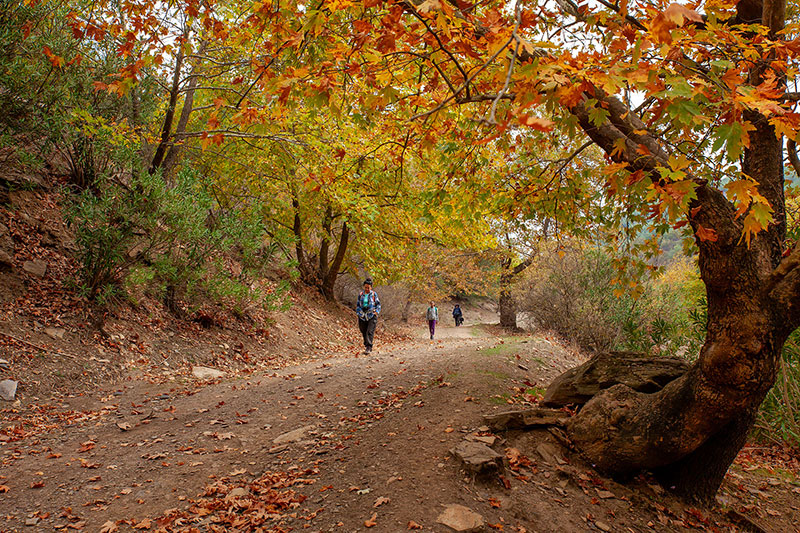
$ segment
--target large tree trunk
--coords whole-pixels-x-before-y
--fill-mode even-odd
[[[500,320],[500,326],[509,330],[517,330],[517,305],[509,289],[504,289],[500,292],[498,304]]]
[[[568,424],[569,434],[582,453],[601,470],[612,473],[624,473],[644,469],[655,470],[666,485],[691,500],[707,500],[714,496],[727,470],[743,444],[761,402],[775,380],[779,355],[789,333],[798,325],[800,276],[800,253],[796,249],[781,260],[785,244],[782,143],[765,117],[752,111],[744,115],[753,126],[743,162],[743,172],[758,182],[758,190],[774,208],[774,223],[753,237],[748,246],[742,238],[742,217],[736,217],[734,206],[717,190],[695,178],[697,196],[688,218],[698,238],[700,275],[706,286],[708,306],[707,339],[692,370],[651,395],[634,391],[622,384],[598,393]],[[668,167],[666,150],[655,138],[646,133],[646,127],[616,99],[608,99],[610,120],[598,128],[590,123],[581,104],[572,109],[587,134],[609,153],[620,140],[628,149],[618,157],[633,170],[644,170],[657,182],[659,167]],[[769,0],[764,5],[764,20],[775,20],[774,12],[783,10]],[[750,84],[759,84],[765,63],[751,71]],[[641,157],[640,146],[646,146],[651,156]],[[713,230],[711,237],[702,230]]]
[[[517,303],[511,291],[511,286],[515,279],[533,263],[534,256],[530,256],[523,261],[512,268],[512,260],[510,256],[501,259],[501,269],[500,282],[501,288],[498,303],[498,309],[500,317],[500,324],[504,329],[513,330],[518,330],[517,319]]]

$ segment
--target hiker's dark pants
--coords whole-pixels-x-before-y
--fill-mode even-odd
[[[365,348],[371,350],[373,345],[374,335],[377,323],[377,315],[368,320],[363,320],[359,318],[359,328],[362,334]]]
[[[435,332],[436,320],[428,320],[431,339],[435,334]]]

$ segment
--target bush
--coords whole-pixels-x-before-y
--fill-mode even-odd
[[[673,262],[657,279],[640,281],[632,271],[621,276],[612,259],[607,253],[597,249],[574,249],[563,255],[555,254],[543,255],[535,266],[529,269],[528,279],[522,286],[525,294],[521,299],[521,310],[526,311],[538,328],[555,332],[585,349],[593,351],[614,350],[625,350],[674,355],[694,355],[699,348],[704,330],[699,333],[695,323],[697,316],[696,303],[703,290],[693,263],[685,259]],[[617,279],[622,279],[629,290],[623,292]]]
[[[215,201],[210,191],[195,171],[187,170],[178,174],[175,183],[169,184],[158,174],[138,173],[125,183],[107,178],[95,191],[85,191],[76,197],[69,211],[68,219],[75,229],[81,267],[78,273],[78,285],[87,296],[101,304],[133,287],[142,286],[155,293],[175,314],[184,312],[179,302],[227,301],[240,311],[251,302],[267,297],[257,289],[255,281],[276,253],[276,243],[268,240],[261,222],[261,206],[253,201],[247,205],[223,206]],[[273,292],[267,300],[276,299],[281,295]]]
[[[756,434],[763,438],[791,443],[794,447],[800,447],[800,332],[794,332],[785,343],[780,364],[780,369],[775,384],[766,397],[760,408],[756,424]]]

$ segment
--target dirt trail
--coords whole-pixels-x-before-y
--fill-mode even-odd
[[[715,514],[690,515],[646,480],[628,487],[604,480],[563,451],[558,458],[547,455],[554,442],[545,431],[501,435],[494,449],[511,451],[511,467],[503,480],[477,481],[465,475],[448,451],[482,425],[481,416],[530,401],[552,377],[579,362],[576,355],[545,338],[532,336],[501,338],[479,325],[457,328],[442,324],[433,343],[421,324],[416,338],[401,345],[380,347],[380,329],[372,356],[335,356],[314,352],[307,363],[272,374],[201,384],[192,381],[158,385],[132,379],[116,389],[64,400],[40,421],[53,429],[2,445],[0,488],[0,531],[102,530],[154,530],[255,531],[259,526],[268,531],[404,531],[419,524],[422,531],[453,531],[436,521],[446,504],[461,504],[481,514],[492,529],[507,531],[677,531],[706,522],[729,531],[733,526]],[[785,531],[797,527],[800,512],[790,511],[772,519]]]

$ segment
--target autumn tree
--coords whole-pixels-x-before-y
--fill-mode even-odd
[[[518,4],[512,16],[497,5],[485,8],[431,1],[420,4],[394,4],[395,38],[418,43],[430,35],[431,57],[425,57],[431,76],[449,78],[450,92],[432,96],[427,113],[446,112],[449,105],[485,102],[477,116],[506,128],[514,122],[544,130],[580,131],[607,154],[606,185],[609,209],[618,210],[629,227],[648,224],[662,231],[670,225],[691,224],[699,250],[701,275],[707,290],[708,318],[706,341],[692,370],[657,393],[642,395],[620,384],[596,395],[569,424],[569,436],[585,456],[602,471],[623,474],[645,468],[656,471],[665,483],[691,499],[711,498],[751,427],[756,409],[774,381],[777,359],[787,335],[799,325],[797,312],[800,254],[786,239],[782,136],[794,138],[797,124],[785,80],[794,74],[792,59],[796,50],[783,26],[786,10],[784,2],[707,3],[702,14],[683,5],[603,4],[597,9],[564,1],[551,13],[547,7]],[[565,44],[562,50],[541,46],[542,35]],[[581,34],[563,24],[568,18],[584,30]],[[440,28],[449,20],[448,31],[433,30],[432,21]]]
[[[691,499],[712,498],[751,427],[755,411],[774,381],[778,357],[786,337],[799,325],[800,253],[786,237],[783,136],[793,165],[799,115],[793,109],[798,96],[786,90],[794,76],[798,47],[784,0],[711,0],[703,4],[683,5],[664,1],[581,4],[568,0],[539,4],[517,2],[514,6],[495,0],[472,5],[458,0],[322,0],[315,2],[182,1],[175,3],[207,31],[210,46],[220,41],[258,52],[242,62],[235,90],[242,99],[235,132],[219,131],[219,114],[198,134],[206,146],[220,146],[250,127],[268,128],[298,101],[326,107],[336,115],[369,120],[400,145],[399,159],[441,151],[444,139],[450,143],[446,159],[464,159],[479,143],[496,142],[499,151],[563,149],[555,167],[533,169],[518,188],[498,192],[478,174],[463,173],[486,185],[483,199],[490,204],[502,200],[535,206],[543,196],[560,207],[550,213],[563,229],[578,232],[588,223],[578,198],[594,198],[604,216],[590,218],[614,241],[649,228],[656,236],[674,227],[691,227],[709,303],[706,341],[693,368],[655,394],[639,394],[619,384],[598,394],[569,423],[568,434],[587,459],[608,473],[628,473],[651,468],[671,487]],[[140,54],[128,64],[142,69],[169,45],[157,37],[159,2],[124,2],[119,10],[95,21],[75,17],[77,29],[104,26]],[[602,169],[586,167],[578,155],[595,145],[606,157]],[[456,177],[418,167],[426,188]],[[136,73],[126,66],[114,84],[134,83]],[[646,255],[649,250],[631,247],[632,252]]]
[[[670,226],[691,225],[699,251],[701,275],[708,293],[707,339],[692,370],[654,394],[641,394],[619,384],[595,396],[569,424],[569,435],[588,460],[608,473],[628,473],[643,469],[655,470],[666,484],[691,499],[712,497],[751,427],[755,411],[774,381],[778,356],[788,334],[798,326],[799,254],[786,239],[782,136],[795,137],[797,121],[785,80],[794,75],[795,46],[784,26],[786,5],[779,1],[704,4],[701,11],[677,4],[601,4],[595,8],[563,1],[556,6],[517,4],[512,13],[500,3],[473,5],[428,0],[422,3],[392,2],[366,6],[342,3],[314,12],[317,22],[324,17],[328,39],[351,26],[364,34],[374,30],[377,40],[360,40],[350,57],[361,57],[349,71],[369,77],[371,73],[392,69],[391,87],[406,87],[392,112],[415,123],[452,121],[466,105],[478,123],[496,124],[503,133],[519,125],[542,131],[557,130],[567,135],[580,133],[606,153],[605,184],[609,224],[625,225],[628,232],[647,225],[663,232]],[[504,142],[511,148],[521,140],[512,135]],[[417,68],[402,70],[396,66],[404,62]]]

